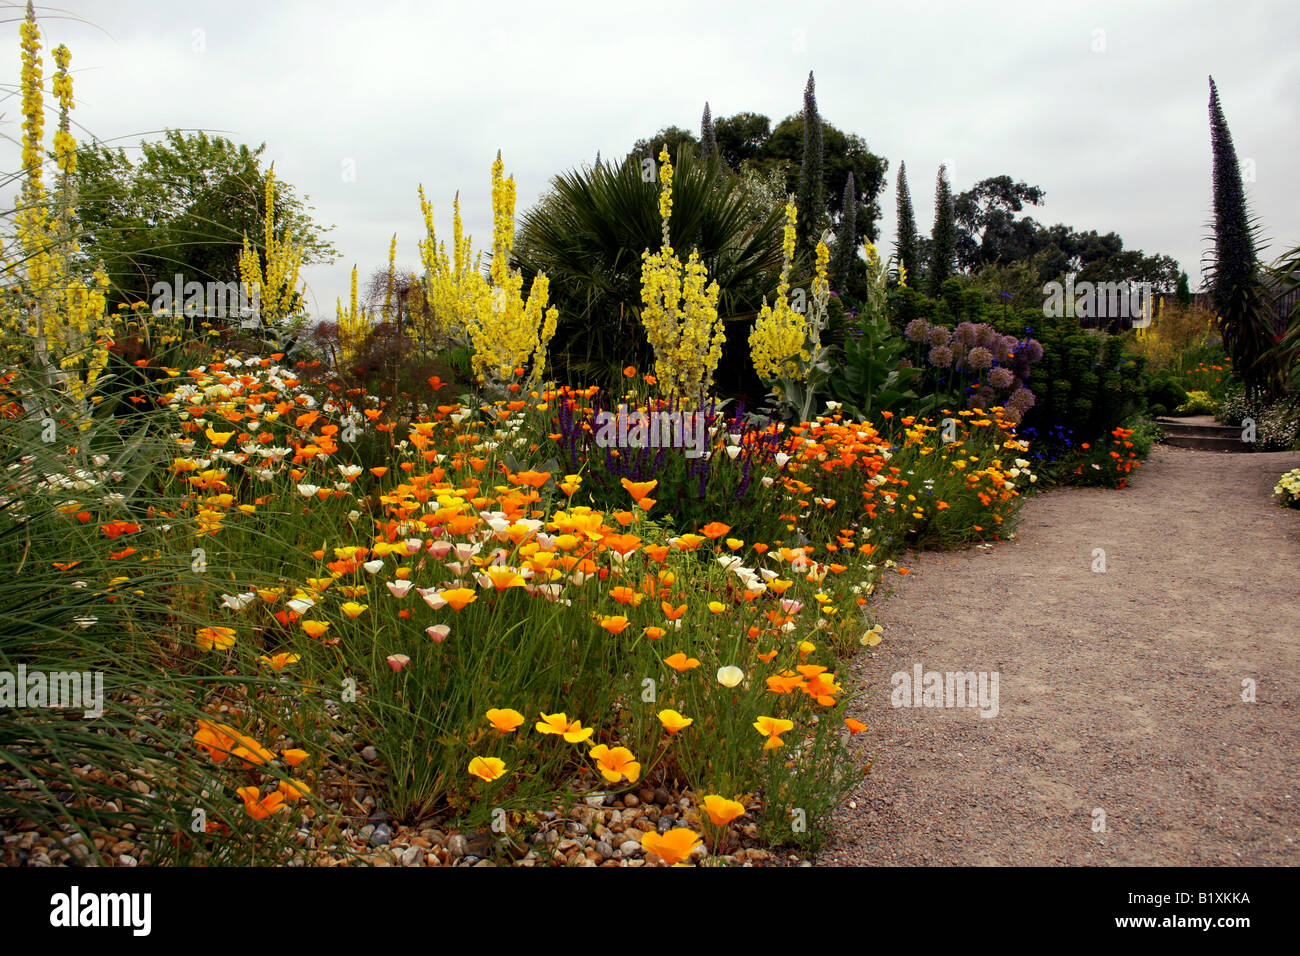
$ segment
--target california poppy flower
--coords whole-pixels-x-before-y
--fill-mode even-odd
[[[234,629],[229,627],[219,626],[200,628],[197,633],[197,642],[200,648],[206,651],[225,650],[234,645],[236,638],[236,633]]]
[[[508,708],[504,709],[493,708],[488,710],[485,715],[487,720],[495,730],[504,733],[512,732],[523,724],[525,717],[517,711]]]
[[[689,657],[682,652],[678,652],[663,660],[664,662],[678,672],[683,672],[701,666],[701,662],[697,658]]]
[[[487,757],[477,756],[471,760],[468,769],[470,774],[486,782],[494,781],[506,773],[506,765],[501,759],[494,757]]]
[[[255,786],[240,787],[236,792],[243,800],[247,814],[255,820],[265,819],[285,807],[285,797],[283,793],[275,791],[260,799],[260,789]]]
[[[746,812],[744,805],[737,801],[724,798],[719,795],[708,795],[703,798],[702,805],[714,826],[724,826],[741,816]]]
[[[759,716],[752,726],[761,734],[767,738],[764,748],[766,750],[782,747],[784,742],[779,735],[793,729],[794,725],[792,721],[768,716]]]
[[[677,864],[689,857],[694,849],[702,842],[702,837],[687,828],[675,828],[667,831],[661,835],[653,832],[647,832],[642,835],[641,842],[644,849],[657,855],[669,865]]]
[[[731,526],[718,521],[713,521],[700,528],[700,533],[710,539],[716,540],[731,531]]]
[[[630,750],[624,747],[608,748],[604,743],[592,748],[589,754],[597,762],[597,766],[604,778],[611,783],[623,782],[634,783],[640,778],[641,767]]]
[[[583,728],[578,720],[569,721],[565,713],[561,712],[552,715],[541,714],[541,720],[535,724],[535,729],[541,733],[562,736],[567,742],[578,743],[590,738],[593,732],[592,728]]]
[[[675,734],[693,723],[693,719],[685,717],[675,710],[669,709],[664,709],[659,712],[657,716],[666,731],[670,734]]]
[[[625,616],[619,615],[617,616],[602,616],[599,621],[600,626],[612,634],[616,635],[620,634],[628,627],[629,621]]]

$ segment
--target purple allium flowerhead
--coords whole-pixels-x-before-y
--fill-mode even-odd
[[[1043,346],[1035,339],[1028,340],[1025,356],[1031,364],[1040,361],[1044,354]]]
[[[931,365],[941,368],[945,368],[950,367],[953,361],[953,353],[952,349],[945,345],[939,345],[931,348],[928,355],[928,359]]]
[[[904,332],[905,338],[914,343],[921,343],[927,339],[931,327],[929,322],[921,318],[917,318],[908,323]]]
[[[956,327],[954,334],[954,340],[962,346],[969,347],[976,344],[978,333],[976,326],[968,321],[964,321]]]
[[[996,389],[1003,390],[1011,386],[1014,380],[1014,376],[1011,370],[1005,367],[1000,366],[995,368],[990,372],[988,380],[989,385]]]
[[[1017,406],[1007,406],[1002,413],[1002,419],[1014,425],[1019,424],[1024,416],[1022,412]]]
[[[1011,360],[1019,343],[1015,336],[1006,335],[1001,337],[994,351],[997,358],[1000,363],[1006,363]]]
[[[994,394],[992,389],[985,385],[971,393],[969,398],[969,402],[972,408],[985,409],[990,408],[994,401]]]
[[[993,356],[989,349],[982,346],[977,346],[970,351],[966,357],[966,365],[970,368],[977,371],[990,368],[993,363]]]
[[[951,340],[951,332],[946,328],[942,326],[933,326],[930,330],[928,336],[928,340],[931,346],[947,346]]]
[[[1022,412],[1028,410],[1034,406],[1036,399],[1033,393],[1028,388],[1022,387],[1015,390],[1007,401],[1007,407],[1014,407],[1019,408]]]
[[[981,323],[976,326],[976,345],[987,348],[992,347],[999,336],[992,327],[985,323]]]

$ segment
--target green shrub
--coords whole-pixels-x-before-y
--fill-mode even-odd
[[[1182,415],[1216,414],[1221,404],[1206,391],[1189,391],[1187,400],[1175,409],[1176,413]]]

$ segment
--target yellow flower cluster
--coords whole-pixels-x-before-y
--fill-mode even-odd
[[[358,273],[355,265],[351,279],[350,307],[344,312],[341,299],[337,301],[337,321],[341,355],[342,360],[346,363],[354,359],[370,330],[370,318],[367,310],[358,306]]]
[[[482,276],[480,255],[473,252],[470,238],[464,237],[458,197],[454,204],[453,241],[450,257],[445,244],[436,243],[431,207],[421,187],[419,194],[428,238],[419,245],[425,271],[424,292],[436,333],[467,334],[473,349],[472,367],[479,377],[500,382],[513,378],[516,369],[531,366],[530,384],[540,383],[545,368],[546,350],[558,324],[558,309],[548,306],[549,282],[544,273],[536,275],[526,300],[522,297],[523,275],[508,264],[513,247],[516,188],[513,177],[504,178],[504,164],[499,152],[492,168],[493,252],[489,278]]]
[[[265,188],[264,236],[265,266],[256,250],[250,244],[246,235],[239,263],[241,280],[248,289],[258,291],[261,318],[268,323],[285,317],[297,306],[299,274],[303,259],[303,249],[289,241],[282,240],[275,235],[274,226],[275,192],[274,165],[267,173]]]
[[[75,171],[76,143],[70,132],[70,113],[74,105],[69,50],[61,44],[54,52],[57,69],[50,86],[59,104],[60,119],[54,138],[54,152],[59,173],[58,189],[51,204],[43,183],[44,109],[40,32],[31,3],[20,27],[23,128],[22,157],[24,174],[15,217],[16,237],[23,256],[18,263],[4,262],[5,275],[14,280],[14,295],[0,319],[7,346],[35,357],[51,384],[58,384],[78,406],[107,363],[112,330],[106,315],[107,275],[97,269],[89,283],[71,274],[79,250],[71,218],[72,176]]]
[[[504,165],[499,151],[492,170],[494,242],[490,273],[491,288],[472,297],[478,307],[468,314],[467,331],[474,349],[473,368],[478,375],[504,381],[512,376],[515,368],[531,366],[530,384],[540,383],[544,370],[547,347],[557,328],[558,309],[548,306],[549,286],[547,277],[540,273],[535,277],[526,302],[522,296],[523,275],[509,266],[514,230],[515,185],[513,177],[504,178]]]
[[[470,316],[476,314],[482,306],[480,299],[487,291],[481,276],[480,256],[472,251],[470,238],[464,236],[458,196],[453,203],[453,244],[450,258],[445,243],[437,243],[433,220],[433,205],[427,200],[422,185],[418,191],[428,239],[418,243],[424,274],[424,295],[433,326],[429,331],[434,334],[447,334],[467,328],[470,323]]]
[[[709,283],[707,269],[695,251],[684,266],[676,256],[669,239],[669,221],[671,214],[673,169],[665,146],[661,153],[659,210],[661,214],[663,242],[658,253],[643,252],[641,284],[643,305],[641,319],[655,355],[655,376],[664,395],[676,396],[686,407],[692,407],[709,389],[721,356],[725,333],[717,309],[720,291],[716,282]]]
[[[765,299],[749,339],[752,360],[757,374],[765,381],[799,376],[800,362],[807,363],[811,358],[807,345],[809,328],[805,316],[792,308],[789,301],[789,273],[795,245],[797,212],[794,205],[788,202],[785,209],[784,250],[783,261],[774,307],[770,307]]]

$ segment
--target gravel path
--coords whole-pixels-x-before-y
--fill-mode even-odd
[[[1300,453],[1224,454],[1158,446],[1126,490],[1056,489],[1027,501],[1015,541],[957,552],[927,552],[904,562],[914,569],[879,610],[885,641],[853,663],[855,682],[868,687],[860,714],[871,730],[854,739],[872,770],[835,814],[833,837],[818,856],[820,865],[1300,865],[1300,745],[1300,512],[1278,508],[1270,492],[1281,472],[1300,465]],[[891,676],[923,670],[998,672],[998,714],[984,719],[977,708],[892,707]],[[1256,702],[1242,701],[1245,679],[1256,681]],[[1097,547],[1105,551],[1105,574],[1092,570]]]

